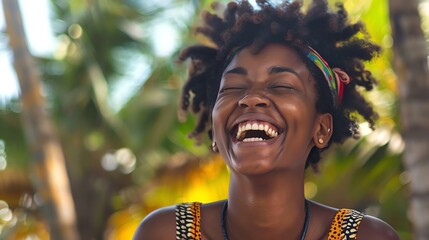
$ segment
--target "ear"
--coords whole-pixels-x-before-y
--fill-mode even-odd
[[[315,130],[313,136],[313,141],[315,146],[320,149],[324,148],[329,145],[328,144],[333,132],[333,118],[331,114],[329,113],[323,113],[325,114],[320,114],[317,120]]]

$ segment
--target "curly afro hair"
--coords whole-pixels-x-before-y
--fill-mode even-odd
[[[184,49],[179,58],[182,62],[190,58],[189,76],[183,88],[181,103],[181,109],[187,112],[191,109],[193,113],[198,114],[198,122],[190,137],[196,137],[207,131],[211,137],[210,123],[211,119],[211,114],[218,92],[222,73],[231,54],[244,46],[249,46],[255,54],[269,43],[279,43],[287,45],[295,49],[307,65],[314,78],[318,97],[316,104],[317,112],[332,114],[334,127],[332,136],[326,148],[320,149],[313,147],[307,159],[307,166],[311,165],[315,167],[320,160],[320,152],[330,147],[331,143],[340,143],[350,137],[359,137],[359,131],[358,118],[363,117],[372,127],[377,116],[372,107],[358,91],[358,86],[368,91],[372,89],[376,81],[369,71],[365,69],[364,62],[372,59],[380,53],[380,47],[370,42],[364,28],[363,22],[349,23],[347,13],[342,4],[336,3],[336,11],[330,11],[326,0],[314,0],[307,11],[303,11],[301,2],[285,2],[281,4],[275,5],[266,0],[256,0],[258,7],[254,8],[248,1],[232,2],[228,3],[222,17],[205,11],[204,16],[204,25],[197,28],[196,32],[202,34],[212,41],[214,47],[199,45],[190,46]],[[322,73],[305,55],[305,50],[310,46],[316,50],[329,64],[331,68],[339,67],[349,74],[352,80],[349,85],[345,85],[343,99],[341,105],[335,109],[332,98],[319,96],[330,96],[330,91]]]

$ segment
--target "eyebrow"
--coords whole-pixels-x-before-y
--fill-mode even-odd
[[[273,66],[275,67],[271,67],[268,72],[270,75],[273,74],[286,72],[291,73],[295,75],[299,78],[300,78],[299,74],[294,70],[291,68],[287,67]]]
[[[288,67],[272,66],[274,67],[272,67],[268,69],[268,73],[269,75],[286,72],[291,73],[295,75],[300,79],[300,77],[298,73],[292,69]],[[247,69],[246,69],[242,67],[237,67],[235,68],[234,68],[225,72],[225,76],[227,74],[237,74],[247,76],[248,72]]]
[[[228,74],[234,74],[245,75],[245,77],[248,73],[246,69],[242,67],[237,67],[235,68],[234,68],[230,70],[228,70],[225,74],[225,75]]]

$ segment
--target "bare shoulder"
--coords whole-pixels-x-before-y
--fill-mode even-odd
[[[176,238],[175,231],[175,206],[171,206],[169,207],[161,208],[152,212],[144,218],[138,227],[134,235],[133,240],[170,240]]]
[[[359,227],[358,236],[359,239],[367,239],[390,240],[398,240],[400,239],[397,233],[396,232],[390,225],[383,221],[375,217],[369,216],[370,215],[365,215]]]

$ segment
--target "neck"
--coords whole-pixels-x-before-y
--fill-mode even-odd
[[[272,173],[261,176],[245,176],[232,172],[229,193],[227,216],[227,223],[226,223],[229,239],[247,239],[284,239],[288,236],[292,239],[299,239],[305,218],[304,177],[303,173],[298,175],[291,172],[286,173],[284,172]]]

